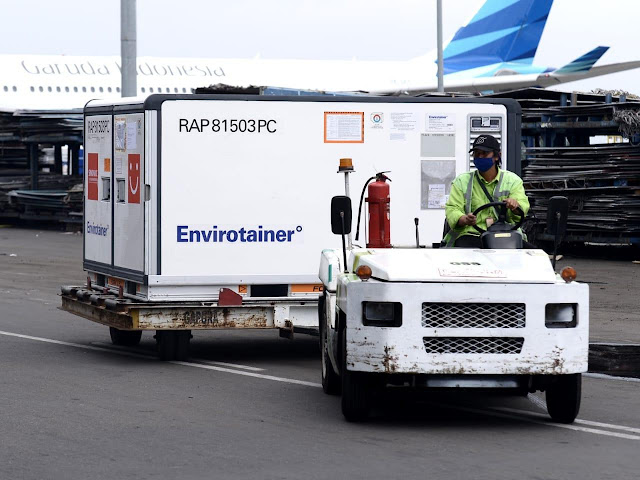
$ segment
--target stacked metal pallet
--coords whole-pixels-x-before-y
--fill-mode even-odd
[[[81,221],[83,204],[82,191],[82,179],[75,176],[65,176],[57,174],[44,174],[39,177],[40,190],[30,190],[31,177],[27,175],[6,175],[0,176],[0,217],[4,219],[12,218],[50,220],[60,221],[66,223],[77,223]]]
[[[82,140],[83,119],[81,110],[70,110],[66,111],[34,111],[0,112],[0,217],[4,219],[11,218],[80,222],[82,213],[82,178],[79,174],[78,150]],[[75,175],[62,175],[62,158],[41,154],[47,151],[53,152],[55,146],[59,155],[61,145],[68,145],[74,154],[75,164],[73,168]],[[53,147],[48,150],[42,147]]]
[[[64,111],[19,111],[13,114],[13,123],[22,137],[22,140],[27,142],[34,141],[51,144],[61,141],[68,141],[81,140],[83,127],[83,117],[82,110],[75,109]]]
[[[570,94],[546,91],[541,92],[530,89],[519,93],[524,97],[519,99],[523,109],[522,131],[524,148],[522,175],[526,190],[533,204],[532,212],[538,220],[529,233],[536,240],[547,240],[551,238],[545,234],[547,204],[550,197],[560,195],[569,197],[570,205],[566,240],[572,242],[627,245],[640,243],[640,120],[640,103],[627,101],[623,98],[607,95],[573,94],[572,105],[567,104]],[[591,144],[596,136],[624,136],[624,143]],[[511,92],[514,97],[518,98],[518,92]]]
[[[545,227],[548,198],[555,195],[567,196],[570,201],[570,211],[567,230],[567,240],[572,241],[607,243],[629,243],[640,237],[640,147],[626,144],[608,146],[586,147],[574,147],[530,148],[526,151],[528,164],[524,169],[523,180],[530,198],[534,199],[533,212],[539,220],[537,230],[542,231]]]
[[[14,174],[18,170],[23,169],[28,172],[28,153],[26,145],[21,142],[18,126],[12,113],[8,112],[0,112],[0,176],[8,170],[12,170]]]

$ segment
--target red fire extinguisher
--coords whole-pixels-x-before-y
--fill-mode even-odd
[[[390,187],[386,180],[392,181],[382,172],[376,174],[375,182],[369,184],[368,189],[368,196],[366,199],[369,205],[369,241],[366,246],[369,248],[391,248],[390,235]]]

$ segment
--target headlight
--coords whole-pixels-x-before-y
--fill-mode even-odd
[[[388,327],[400,327],[402,324],[402,304],[398,302],[363,302],[363,325],[367,326]]]
[[[572,328],[577,326],[577,304],[547,304],[545,308],[545,326],[548,328]]]

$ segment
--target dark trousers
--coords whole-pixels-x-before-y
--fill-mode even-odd
[[[482,248],[480,236],[472,235],[463,235],[456,240],[453,247],[464,248]],[[523,241],[523,249],[537,249],[538,247],[526,241]]]

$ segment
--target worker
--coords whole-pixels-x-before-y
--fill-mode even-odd
[[[508,208],[507,221],[513,223],[520,218],[518,214],[526,215],[530,206],[520,177],[514,173],[501,169],[501,147],[497,139],[491,135],[480,135],[475,140],[471,149],[476,172],[466,172],[456,177],[452,183],[450,194],[445,206],[446,220],[451,229],[446,235],[443,241],[446,247],[481,248],[480,232],[474,228],[474,224],[485,230],[497,220],[496,208],[488,208],[480,211],[476,217],[472,212],[484,204],[503,201]],[[524,241],[524,248],[534,248],[536,247]]]

